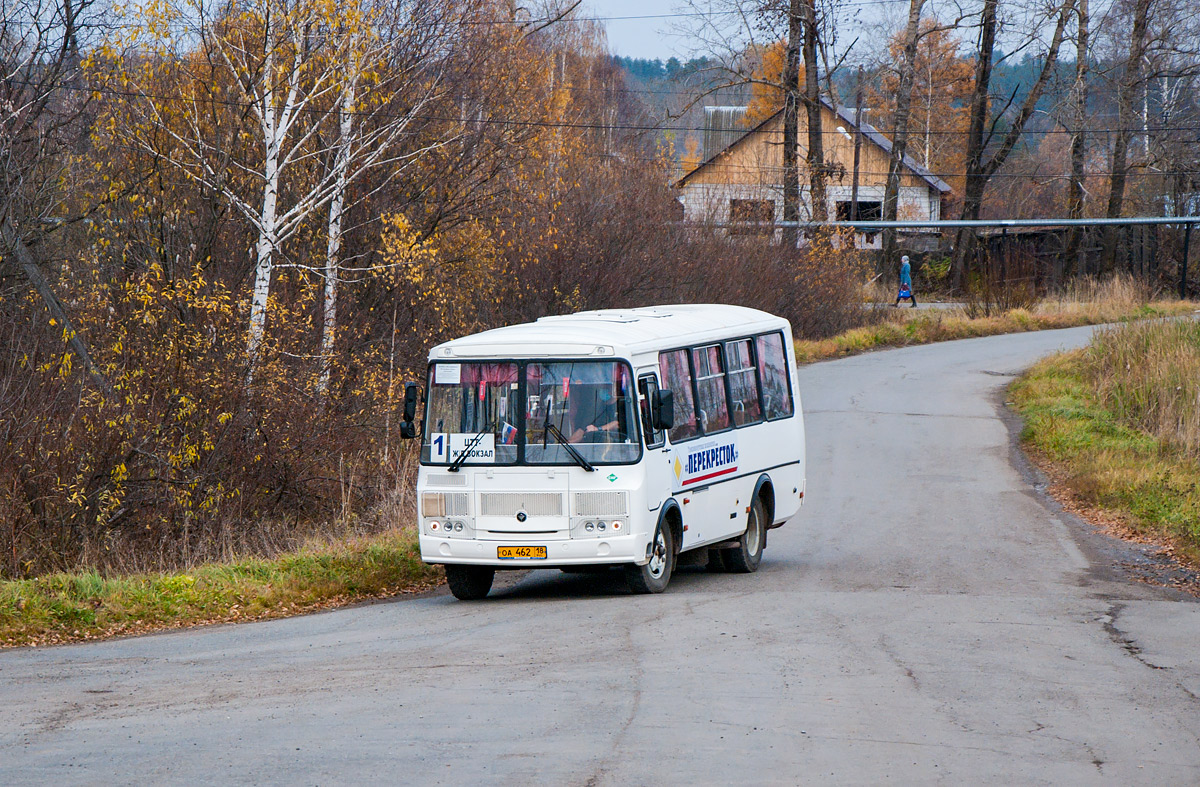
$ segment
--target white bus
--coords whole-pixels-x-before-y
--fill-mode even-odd
[[[768,532],[798,513],[805,491],[805,438],[789,322],[759,310],[723,305],[679,305],[556,316],[467,336],[434,347],[430,352],[418,487],[420,547],[424,562],[444,565],[451,591],[460,600],[486,597],[497,569],[621,566],[634,593],[663,592],[680,558],[698,565],[707,560],[735,573],[757,570]],[[404,434],[415,437],[416,385],[406,393]]]

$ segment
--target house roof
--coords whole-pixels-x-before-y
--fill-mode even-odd
[[[675,185],[682,187],[690,177],[704,168],[736,145],[749,138],[782,114],[782,109],[760,122],[760,123],[709,156],[694,169],[680,178]],[[910,156],[906,154],[903,159],[903,163],[911,172],[924,180],[933,188],[943,194],[952,190],[946,182],[918,163]],[[859,131],[868,142],[877,146],[890,155],[893,147],[892,142],[872,125],[864,122],[859,125]],[[845,108],[834,107],[826,98],[822,97],[820,102],[851,128],[855,126],[853,114]]]

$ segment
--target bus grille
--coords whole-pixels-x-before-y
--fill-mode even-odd
[[[523,509],[529,516],[563,516],[563,495],[559,493],[491,493],[485,492],[480,494],[481,516],[514,516]]]
[[[576,516],[623,516],[627,514],[627,492],[605,492],[578,492],[574,494]]]
[[[427,477],[427,484],[431,486],[459,487],[463,487],[467,485],[467,478],[465,474],[447,474],[429,474]]]

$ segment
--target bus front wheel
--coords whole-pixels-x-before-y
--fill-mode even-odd
[[[494,568],[483,566],[457,565],[444,565],[448,585],[453,595],[460,600],[477,600],[486,597],[493,583],[495,572]]]
[[[649,561],[644,566],[630,565],[625,566],[626,581],[632,591],[637,594],[663,593],[669,583],[676,561],[674,536],[669,523],[664,521],[657,530]]]
[[[751,507],[746,531],[738,540],[738,547],[722,550],[722,561],[727,571],[735,573],[752,573],[758,569],[765,543],[766,530],[765,525],[766,516],[764,503],[757,497]]]

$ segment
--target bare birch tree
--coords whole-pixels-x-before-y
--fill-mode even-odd
[[[375,18],[369,7],[334,7],[309,1],[257,0],[249,6],[226,4],[213,11],[199,0],[185,0],[166,9],[167,24],[148,27],[160,37],[146,42],[156,59],[139,84],[139,121],[129,128],[134,142],[177,167],[194,181],[216,191],[250,224],[256,234],[247,343],[246,383],[252,382],[263,344],[271,283],[281,248],[317,212],[332,204],[327,227],[324,351],[330,349],[336,329],[336,288],[346,189],[371,168],[389,165],[398,170],[428,149],[395,149],[393,144],[442,89],[437,67],[403,75],[419,88],[405,94],[403,108],[386,99],[360,105],[360,89],[366,74],[387,68],[389,53],[374,31]],[[233,107],[244,122],[239,131],[255,143],[245,155],[236,155],[214,135],[209,118]],[[386,77],[372,88],[382,93],[395,88]],[[160,91],[165,80],[179,96],[164,96]],[[329,143],[325,129],[338,129]]]

